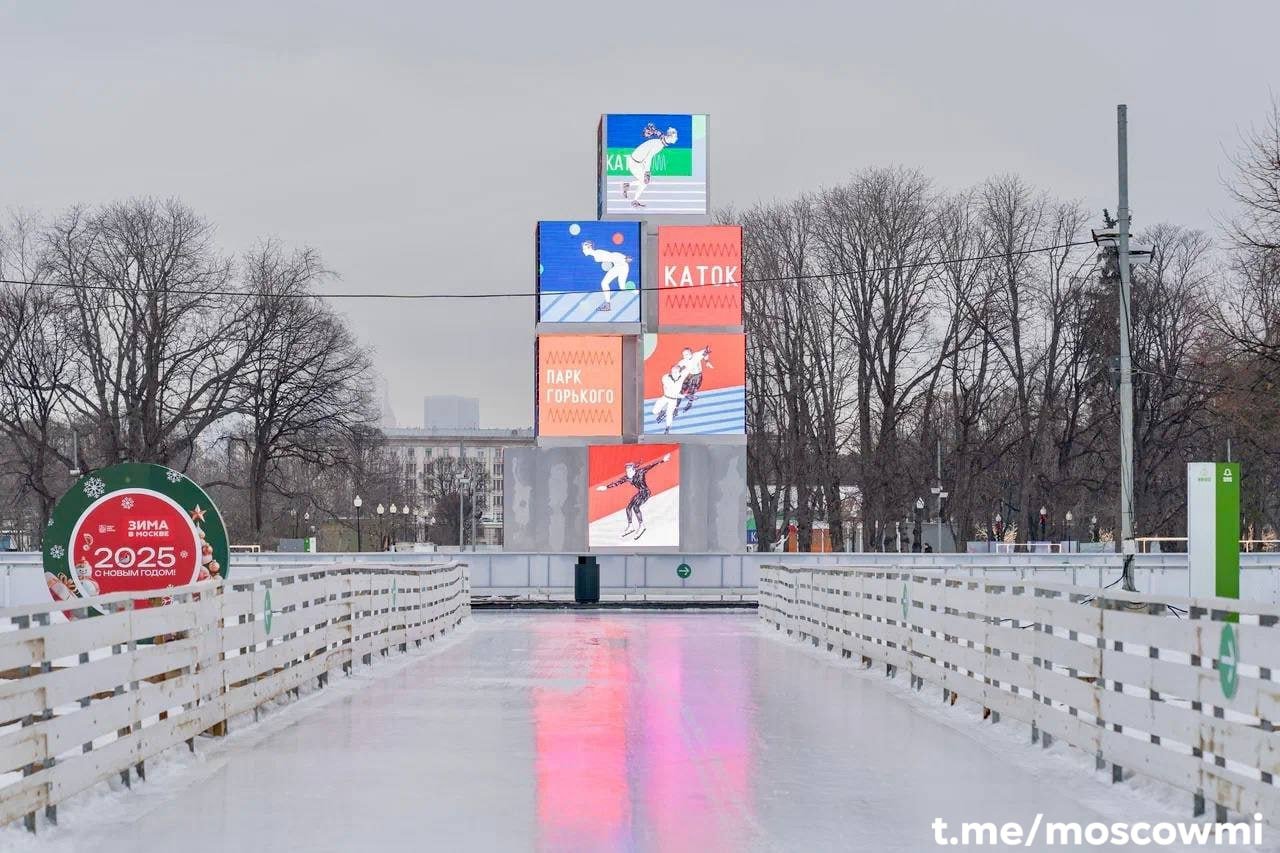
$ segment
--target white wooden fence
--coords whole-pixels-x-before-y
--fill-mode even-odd
[[[169,590],[170,603],[156,607],[134,607],[136,595],[118,594],[73,602],[0,609],[0,826],[21,817],[34,832],[38,810],[55,823],[59,802],[117,774],[128,786],[131,770],[144,779],[146,759],[184,742],[193,750],[199,733],[225,733],[228,722],[300,687],[314,678],[322,687],[336,668],[349,672],[353,662],[432,639],[457,624],[470,612],[469,583],[465,565],[328,566],[288,571],[250,580],[212,581]],[[102,614],[91,616],[90,603]]]
[[[761,569],[760,615],[767,623],[827,650],[885,666],[888,675],[906,672],[917,690],[928,682],[941,687],[944,701],[957,695],[982,705],[996,722],[1003,714],[1031,725],[1031,739],[1047,746],[1055,736],[1096,757],[1099,770],[1111,765],[1113,781],[1121,781],[1125,769],[1149,776],[1192,794],[1198,815],[1210,801],[1223,821],[1227,810],[1280,825],[1280,792],[1274,777],[1280,770],[1280,736],[1272,727],[1280,715],[1280,607],[1219,598],[1174,598],[1019,579],[956,576],[926,571],[819,569],[766,566]]]

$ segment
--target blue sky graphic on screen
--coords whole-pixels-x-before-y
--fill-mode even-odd
[[[636,222],[603,222],[584,220],[580,221],[544,221],[537,224],[539,321],[546,322],[640,323],[640,295],[641,269],[640,224]]]
[[[707,161],[707,115],[643,113],[605,115],[602,119],[600,185],[598,193],[599,214],[624,214],[628,215],[673,214],[704,215],[708,212]]]

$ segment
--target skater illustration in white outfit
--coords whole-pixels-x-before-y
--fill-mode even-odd
[[[596,491],[602,491],[629,483],[637,490],[625,508],[627,524],[621,536],[634,534],[634,539],[639,539],[646,530],[641,507],[652,496],[646,478],[647,472],[658,465],[669,461],[671,454],[667,452],[662,458],[641,466],[634,462],[625,463],[624,475],[608,483],[596,487]]]
[[[664,433],[669,433],[681,401],[683,384],[686,380],[681,364],[676,364],[668,374],[664,374],[661,380],[664,394],[654,403],[653,412],[655,419],[661,420],[665,417],[665,426]]]
[[[704,366],[708,368],[715,368],[709,359],[710,355],[710,347],[705,347],[697,351],[687,347],[682,350],[682,359],[673,369],[673,373],[678,369],[684,374],[680,394],[686,400],[682,412],[688,412],[691,408],[702,383]]]
[[[611,300],[613,292],[610,287],[611,283],[616,283],[616,290],[622,290],[627,281],[632,257],[622,253],[601,249],[596,249],[593,241],[582,241],[582,252],[600,265],[604,273],[600,285],[604,295],[604,302],[595,310],[602,311],[611,311]]]
[[[644,207],[639,199],[651,181],[651,164],[655,156],[668,146],[673,145],[679,140],[675,127],[669,127],[664,134],[653,123],[649,123],[644,130],[645,141],[636,147],[627,158],[627,167],[637,183],[627,182],[622,183],[622,197],[630,199],[633,207]]]

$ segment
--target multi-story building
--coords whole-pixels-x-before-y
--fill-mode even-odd
[[[484,508],[484,516],[477,526],[477,541],[481,544],[495,545],[502,543],[503,511],[503,455],[507,448],[534,445],[533,429],[435,428],[383,428],[388,445],[403,473],[406,497],[415,506],[424,506],[428,501],[425,492],[427,468],[435,458],[450,457],[477,460],[487,474],[486,489],[479,502]]]

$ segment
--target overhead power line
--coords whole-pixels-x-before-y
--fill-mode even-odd
[[[838,270],[791,276],[743,278],[739,284],[783,284],[824,279],[840,276],[878,274],[964,263],[972,263],[1047,252],[1094,244],[1092,240],[1073,241],[1051,245],[974,256],[935,259],[855,270]],[[372,299],[407,300],[482,300],[538,297],[538,291],[507,291],[499,292],[387,293],[340,292],[336,293],[314,292],[273,294],[279,298]],[[0,279],[0,284],[87,291],[131,292],[138,290],[114,285],[13,279]],[[166,289],[160,292],[172,295],[213,296],[232,298],[256,298],[264,294],[255,291],[229,290]],[[705,287],[723,287],[723,284],[697,284],[677,288],[637,287],[637,291],[683,290]]]

